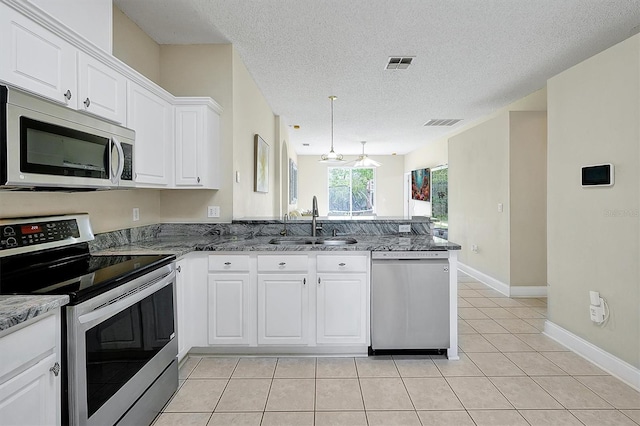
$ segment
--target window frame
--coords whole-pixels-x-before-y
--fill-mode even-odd
[[[331,188],[329,183],[331,171],[335,169],[340,169],[349,170],[349,213],[344,215],[334,215],[338,217],[342,216],[347,217],[354,217],[353,204],[353,170],[363,170],[370,169],[373,173],[373,211],[368,214],[356,214],[355,216],[377,216],[377,175],[375,167],[357,167],[359,168],[351,167],[331,166],[327,168],[327,214],[331,216],[330,201],[330,196]]]

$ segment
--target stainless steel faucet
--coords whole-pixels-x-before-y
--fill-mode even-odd
[[[311,236],[315,237],[317,234],[317,230],[322,230],[322,225],[318,226],[316,222],[316,218],[319,216],[317,202],[317,198],[314,194],[312,204],[312,223]]]
[[[288,214],[284,214],[283,218],[284,228],[280,233],[280,235],[285,236],[287,236],[287,226]]]

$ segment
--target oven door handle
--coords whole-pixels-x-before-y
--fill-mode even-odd
[[[101,305],[94,310],[85,314],[79,316],[77,320],[82,325],[98,320],[102,320],[110,317],[154,293],[164,287],[173,283],[176,273],[172,270],[171,272],[138,287],[140,290],[126,297],[117,296]]]

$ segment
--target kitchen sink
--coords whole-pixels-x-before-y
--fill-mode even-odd
[[[335,238],[319,239],[307,237],[284,237],[282,238],[274,238],[269,241],[269,244],[280,245],[330,245],[334,246],[343,245],[348,245],[358,243],[354,238]]]

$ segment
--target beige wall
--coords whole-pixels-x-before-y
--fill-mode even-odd
[[[461,245],[462,249],[459,255],[460,262],[480,271],[504,283],[509,283],[509,253],[510,249],[509,226],[509,113],[504,113],[449,139],[449,239]],[[498,203],[502,203],[505,209],[502,213],[498,212]],[[477,253],[471,252],[472,245],[478,245]]]
[[[510,286],[547,286],[546,271],[546,207],[547,171],[546,167],[547,141],[547,121],[546,112],[510,112],[510,138],[509,161],[510,165],[509,182],[510,238]]]
[[[459,256],[461,262],[509,286],[546,286],[546,112],[505,112],[449,139],[449,238],[463,246]],[[472,251],[473,244],[478,246],[477,252]]]
[[[234,48],[232,55],[233,93],[234,98],[233,109],[233,172],[240,172],[240,182],[234,184],[233,199],[233,218],[252,217],[271,217],[279,215],[280,207],[275,203],[276,191],[280,191],[279,182],[275,180],[280,174],[276,167],[276,157],[280,151],[280,143],[275,137],[276,118]],[[259,134],[269,146],[269,193],[254,192],[254,134]]]
[[[640,35],[636,35],[566,71],[548,81],[548,228],[548,246],[549,320],[640,369],[640,269],[640,225],[638,215],[640,193]],[[580,166],[611,162],[615,167],[615,183],[614,187],[584,188],[580,186]],[[599,291],[611,310],[611,318],[605,327],[597,326],[589,320],[589,290]]]
[[[159,84],[160,80],[160,46],[144,32],[119,9],[114,4],[113,9],[113,55],[128,65],[154,82]]]
[[[233,155],[233,113],[234,97],[232,85],[232,46],[228,44],[222,45],[161,45],[160,63],[161,67],[160,85],[175,96],[210,96],[224,108],[220,118],[221,135],[220,154],[220,178],[221,186],[219,190],[169,190],[161,192],[161,208],[163,221],[170,222],[230,222],[233,216],[233,183],[231,159]],[[211,219],[207,218],[207,208],[210,205],[221,206],[221,218]]]
[[[372,159],[383,164],[376,169],[376,208],[378,216],[403,216],[403,197],[402,188],[403,182],[404,160],[403,156],[393,156],[368,156]],[[319,156],[298,156],[299,189],[298,208],[306,210],[311,209],[313,195],[317,196],[320,216],[326,216],[328,212],[328,202],[327,169],[329,165],[319,162]],[[349,161],[357,158],[357,156],[345,156],[345,160]]]

